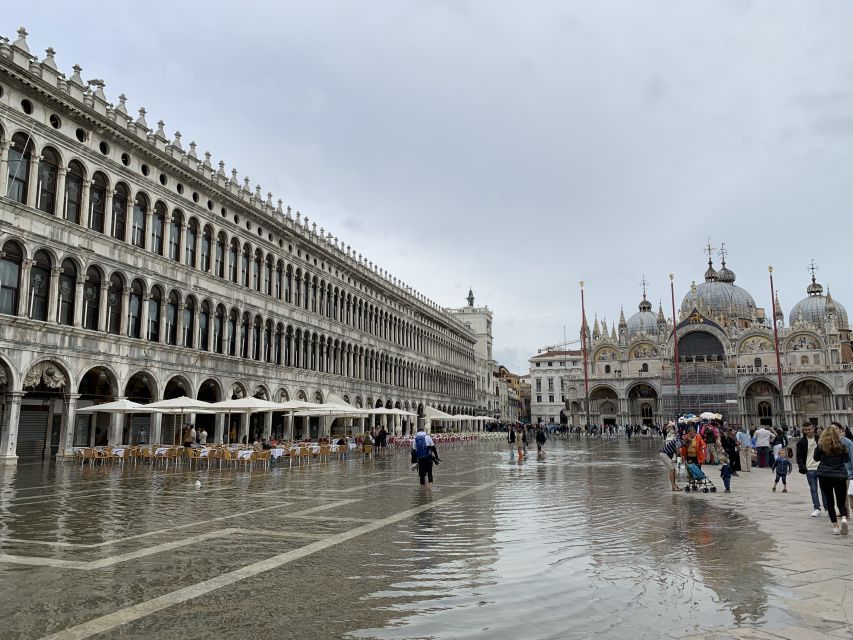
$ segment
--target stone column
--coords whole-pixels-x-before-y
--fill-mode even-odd
[[[201,303],[195,308],[195,312],[193,320],[192,341],[193,348],[199,350],[201,349],[200,323],[201,311]],[[209,346],[211,339],[211,324],[209,320],[208,325],[208,350],[213,351]]]
[[[133,198],[129,196],[127,199],[125,214],[125,227],[123,240],[126,244],[130,244],[132,239],[133,213]]]
[[[84,307],[84,292],[85,274],[78,274],[76,282],[74,308],[74,317],[72,323],[74,327],[80,327],[82,323]]]
[[[109,305],[108,294],[108,281],[103,281],[100,286],[99,297],[100,295],[99,313],[97,330],[107,332],[109,328],[106,324],[107,316],[107,310]]]
[[[57,172],[56,200],[55,209],[55,215],[63,219],[66,219],[66,183],[67,167],[63,166],[59,166]]]
[[[148,340],[149,334],[149,313],[148,306],[149,296],[146,292],[141,297],[141,308],[140,312],[141,320],[141,339]]]
[[[88,181],[84,180],[82,183],[80,208],[81,226],[84,226],[84,215],[85,217],[85,228],[92,229],[91,220],[90,190],[95,181]]]
[[[55,324],[57,323],[58,300],[59,293],[58,289],[59,281],[59,277],[61,270],[59,267],[52,267],[51,270],[48,306],[48,313],[47,322]]]
[[[128,335],[129,331],[128,323],[129,315],[129,305],[130,287],[124,287],[122,291],[122,296],[120,308],[118,312],[120,317],[119,335]]]
[[[151,443],[157,444],[161,443],[162,437],[162,418],[163,414],[155,413],[151,414],[151,423],[150,427],[151,435]]]
[[[10,143],[8,140],[0,143],[0,196],[7,197],[8,162],[8,152],[10,147]]]
[[[33,260],[29,259],[22,260],[22,266],[20,276],[20,280],[21,284],[18,305],[17,315],[23,317],[31,317],[30,309],[31,299],[31,295],[30,291],[31,287],[30,276]]]
[[[13,465],[17,463],[16,450],[21,402],[24,392],[12,392],[7,395],[8,399],[6,413],[4,424],[4,428],[0,437],[0,465],[8,464]]]
[[[41,158],[42,157],[31,153],[29,163],[29,171],[28,190],[26,198],[26,204],[31,207],[35,207],[38,183],[38,165]]]
[[[57,459],[61,459],[63,455],[63,449],[70,450],[73,446],[74,433],[76,421],[76,406],[79,398],[79,394],[68,394],[67,400],[61,423],[59,445],[59,450],[57,453]]]
[[[110,218],[104,221],[104,227],[105,233],[114,238],[114,227],[113,204],[113,197],[116,191],[107,189],[105,195],[104,214]]]
[[[243,413],[240,417],[240,423],[238,435],[238,442],[242,445],[244,436],[246,436],[246,440],[247,444],[250,444],[248,440],[249,430],[249,413]]]
[[[184,303],[180,303],[177,308],[176,321],[176,343],[179,347],[184,345],[184,313],[186,306]]]
[[[287,414],[288,418],[287,419],[287,429],[285,434],[285,438],[292,441],[294,433],[294,415],[292,411]]]
[[[222,444],[224,441],[224,429],[226,414],[221,413],[216,415],[215,419],[215,423],[214,444]]]
[[[145,231],[143,238],[144,245],[142,248],[152,251],[153,249],[153,243],[149,239],[149,235],[153,233],[153,206],[150,202],[149,205],[146,209],[145,220]]]
[[[271,435],[273,418],[273,413],[270,411],[264,414],[264,418],[263,437],[269,440]]]
[[[168,294],[161,300],[159,312],[159,338],[158,342],[164,344],[166,343],[166,311],[168,304]]]

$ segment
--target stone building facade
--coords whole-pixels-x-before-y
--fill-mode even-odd
[[[609,327],[595,318],[588,339],[589,406],[585,404],[583,368],[569,373],[565,380],[566,408],[571,424],[659,424],[683,412],[720,412],[730,424],[792,426],[808,421],[821,425],[835,419],[847,425],[853,424],[853,356],[850,326],[845,308],[818,283],[814,272],[803,299],[790,310],[787,322],[776,294],[771,318],[748,291],[736,285],[736,275],[727,265],[722,251],[722,266],[716,271],[710,258],[703,282],[693,284],[683,297],[678,313],[677,335],[681,390],[677,394],[673,324],[660,307],[654,311],[644,292],[637,312],[626,319],[622,312],[617,325]],[[778,333],[782,383],[780,387],[774,340],[774,322]]]
[[[149,128],[144,108],[131,118],[123,94],[115,105],[107,101],[102,80],[83,81],[78,65],[69,78],[58,70],[52,48],[40,62],[30,51],[23,28],[13,42],[0,37],[0,407],[0,461],[46,457],[70,446],[112,442],[177,441],[181,427],[179,418],[76,414],[81,406],[122,398],[145,402],[185,395],[209,401],[245,396],[323,402],[332,394],[358,407],[397,407],[423,415],[427,404],[449,413],[472,413],[478,406],[475,383],[475,333],[470,327],[300,214],[218,163],[212,164],[210,152],[199,156],[194,141],[185,147],[179,132],[168,138],[162,121]],[[246,427],[237,417],[198,416],[215,441],[227,440]],[[296,436],[341,432],[341,421],[299,419]],[[251,429],[269,434],[282,430],[283,415],[269,414],[252,419]],[[392,427],[404,432],[414,425],[398,420]]]

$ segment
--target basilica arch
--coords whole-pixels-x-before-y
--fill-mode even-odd
[[[742,423],[754,428],[760,425],[771,426],[781,421],[780,408],[780,395],[778,387],[775,383],[765,378],[760,378],[750,382],[744,391],[742,402]],[[757,420],[755,424],[749,423]]]
[[[832,391],[824,382],[811,378],[799,380],[791,389],[791,400],[794,420],[797,425],[807,422],[817,425],[825,426],[832,420]]]
[[[642,424],[649,425],[660,422],[659,392],[653,385],[646,383],[637,383],[630,387],[627,394],[627,420],[629,424]]]
[[[591,389],[589,397],[590,399],[589,422],[600,426],[607,425],[617,425],[619,417],[619,398],[617,392],[611,387],[606,385],[602,385]]]

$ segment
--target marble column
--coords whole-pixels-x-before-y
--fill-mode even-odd
[[[147,293],[143,293],[141,297],[141,339],[145,340],[149,340],[149,314],[148,303],[149,297]]]
[[[81,189],[80,218],[80,223],[82,227],[85,223],[86,228],[90,229],[92,228],[91,219],[92,214],[90,193],[91,187],[95,182],[83,180]]]
[[[226,414],[220,414],[216,415],[215,420],[215,425],[214,444],[222,444],[224,441],[223,437],[224,435],[224,427],[226,418]]]
[[[108,281],[103,281],[100,286],[99,297],[100,295],[99,314],[96,330],[108,332],[109,328],[106,324],[107,316],[107,310],[109,305],[108,294]]]
[[[17,315],[23,317],[31,317],[31,287],[30,276],[33,260],[29,259],[23,260],[20,275],[20,293],[18,303]]]
[[[61,269],[58,267],[52,267],[51,270],[49,294],[48,307],[48,315],[47,319],[49,323],[57,324],[58,311],[59,279]]]
[[[273,418],[273,414],[271,411],[264,414],[264,418],[263,437],[269,440],[271,435]]]
[[[42,157],[31,153],[29,161],[29,170],[28,189],[26,197],[26,204],[31,207],[35,207],[38,183],[38,165],[41,158]]]
[[[67,167],[63,166],[59,166],[57,172],[56,200],[55,209],[55,215],[63,219],[67,219],[66,208],[67,197],[66,190],[66,183]]]
[[[104,229],[105,233],[115,238],[113,203],[113,199],[115,192],[114,190],[107,189],[105,195],[104,211],[106,216],[109,216],[109,220],[104,220]]]
[[[7,394],[6,413],[4,424],[4,428],[0,437],[0,465],[9,464],[13,465],[17,463],[16,449],[20,415],[21,401],[24,395],[24,392],[14,392]]]
[[[130,287],[124,287],[122,291],[122,298],[120,308],[118,312],[120,315],[119,335],[128,335],[129,329],[128,325],[129,315],[129,307]]]
[[[151,416],[151,424],[150,428],[151,436],[151,442],[155,444],[161,443],[162,437],[162,420],[163,414],[153,413]]]
[[[0,196],[7,197],[8,162],[8,153],[10,146],[9,140],[0,143]]]
[[[184,311],[186,307],[185,303],[180,303],[177,308],[175,323],[176,323],[176,344],[179,346],[185,346],[184,323]]]
[[[59,449],[57,453],[57,459],[61,459],[63,455],[63,449],[67,450],[71,450],[73,446],[74,434],[76,419],[76,408],[79,394],[68,394],[65,406],[65,410],[63,413],[60,430]]]
[[[74,315],[72,323],[74,327],[80,327],[82,324],[84,309],[84,292],[85,274],[78,274],[76,282],[74,308]]]

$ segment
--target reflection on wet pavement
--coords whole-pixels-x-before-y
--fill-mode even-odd
[[[673,495],[656,457],[659,441],[572,440],[549,443],[546,457],[537,460],[533,452],[520,466],[500,444],[465,445],[443,451],[434,491],[423,493],[404,455],[262,471],[205,470],[23,465],[0,473],[0,608],[7,638],[40,638],[77,625],[78,635],[54,637],[263,638],[549,638],[682,636],[708,629],[785,623],[781,599],[787,595],[764,565],[773,550],[754,543],[766,539],[752,522],[728,507],[725,494]]]

